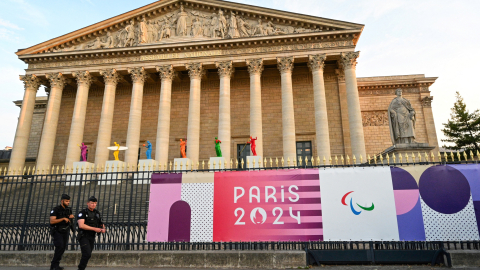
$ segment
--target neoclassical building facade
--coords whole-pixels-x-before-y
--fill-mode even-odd
[[[36,168],[49,168],[53,165],[71,166],[80,159],[80,143],[85,143],[89,148],[88,161],[100,166],[113,159],[112,152],[106,148],[116,142],[129,148],[119,158],[129,164],[137,164],[139,158],[145,158],[143,144],[149,141],[153,144],[152,157],[161,165],[180,156],[179,139],[187,139],[187,157],[196,162],[215,156],[215,137],[222,141],[222,152],[226,160],[243,157],[242,149],[250,136],[257,137],[257,155],[264,157],[282,157],[294,160],[300,156],[329,157],[337,155],[362,157],[377,154],[391,146],[387,110],[397,88],[402,88],[404,96],[410,100],[417,114],[416,140],[438,148],[429,88],[437,79],[418,75],[357,78],[355,70],[360,53],[355,48],[364,25],[215,0],[161,0],[154,3],[17,52],[20,59],[29,65],[22,77],[25,89],[21,110],[9,167],[15,169],[24,167],[27,154],[36,153]],[[42,84],[46,87],[48,95],[43,119],[33,118],[37,91]],[[32,126],[38,125],[42,127],[38,136],[32,135]]]

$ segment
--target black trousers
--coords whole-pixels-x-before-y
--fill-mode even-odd
[[[65,251],[67,247],[69,235],[69,231],[66,232],[68,233],[61,233],[57,231],[56,230],[53,236],[53,240],[55,248],[54,254],[53,258],[51,262],[51,268],[55,268],[59,266],[61,258]]]
[[[86,233],[79,241],[80,246],[81,250],[81,254],[82,254],[80,262],[78,266],[78,269],[83,270],[87,267],[88,262],[91,256],[92,252],[94,248],[95,236],[95,234]]]

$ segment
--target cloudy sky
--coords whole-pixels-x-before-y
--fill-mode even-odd
[[[439,139],[443,136],[440,130],[450,115],[450,110],[455,100],[455,91],[459,91],[465,99],[468,110],[480,109],[480,86],[474,82],[480,75],[480,36],[477,31],[480,27],[480,1],[466,0],[343,0],[236,0],[236,2],[322,17],[364,24],[365,28],[356,49],[362,52],[358,60],[357,73],[358,77],[418,74],[424,74],[428,77],[440,77],[430,89],[434,98],[432,105]],[[0,0],[0,113],[1,117],[0,150],[7,146],[12,146],[20,109],[11,102],[23,98],[23,85],[17,77],[23,73],[26,66],[14,53],[19,49],[26,48],[153,2],[151,0]],[[42,88],[37,95],[46,95]]]

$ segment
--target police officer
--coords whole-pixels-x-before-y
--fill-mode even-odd
[[[97,198],[91,196],[88,200],[87,207],[79,212],[78,217],[78,229],[79,227],[77,238],[79,242],[81,249],[82,256],[78,267],[79,270],[83,270],[85,269],[93,251],[94,247],[95,238],[96,234],[105,233],[105,226],[102,221],[100,213],[96,208],[97,204]]]
[[[61,203],[53,209],[50,213],[50,218],[51,232],[55,248],[54,255],[52,260],[50,270],[63,270],[64,268],[59,266],[61,258],[64,253],[68,243],[69,232],[71,228],[71,219],[75,217],[72,214],[71,208],[69,207],[70,201],[70,196],[66,194],[62,194],[61,199]]]

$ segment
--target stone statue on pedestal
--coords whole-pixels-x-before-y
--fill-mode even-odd
[[[87,152],[87,148],[88,148],[82,141],[81,147],[79,144],[80,150],[81,148],[81,153],[82,161],[85,162],[87,161],[87,156],[86,158]]]
[[[257,156],[256,151],[256,144],[255,140],[256,141],[258,137],[254,138],[252,137],[254,136],[250,136],[250,140],[246,143],[251,145],[251,149],[253,156]]]
[[[117,161],[119,160],[118,155],[119,155],[120,145],[116,142],[114,142],[114,144],[116,147],[116,149],[113,154],[116,161]]]
[[[143,146],[147,148],[146,155],[147,159],[152,159],[151,155],[152,151],[152,145],[149,140],[148,142],[147,140],[147,144],[143,144]]]
[[[186,158],[186,150],[185,152],[186,148],[187,140],[183,141],[184,140],[180,139],[180,147],[182,158]]]
[[[215,137],[215,148],[217,157],[222,157],[221,146],[220,148],[221,141],[217,139],[219,138],[217,137]]]
[[[118,158],[119,152],[119,151],[128,149],[128,147],[125,147],[121,146],[116,142],[114,142],[114,146],[108,147],[109,150],[113,150],[114,151],[113,153],[115,160],[115,161],[119,161],[119,156]]]
[[[398,88],[396,92],[397,97],[393,99],[389,106],[388,110],[390,133],[393,145],[402,144],[410,144],[415,143],[415,128],[416,114],[409,100],[402,97],[402,89]]]

